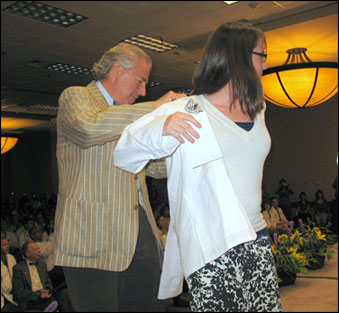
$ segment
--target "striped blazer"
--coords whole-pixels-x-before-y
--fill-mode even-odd
[[[116,144],[125,126],[153,110],[152,103],[140,103],[132,105],[109,105],[93,80],[87,87],[69,87],[62,92],[59,99],[59,108],[57,118],[57,155],[59,182],[57,206],[55,220],[55,243],[54,256],[55,264],[62,266],[91,268],[114,271],[124,271],[131,263],[136,246],[139,228],[138,181],[140,184],[148,220],[156,238],[160,244],[159,235],[149,201],[144,170],[135,175],[120,169],[114,166],[113,153]]]

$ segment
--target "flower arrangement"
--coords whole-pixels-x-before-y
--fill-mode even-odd
[[[300,219],[298,220],[299,228],[297,228],[292,236],[294,241],[297,243],[297,251],[305,254],[306,257],[309,263],[309,268],[314,269],[322,267],[324,265],[325,257],[329,260],[333,258],[334,251],[330,249],[336,241],[336,235],[332,234],[325,228],[320,229],[319,227],[307,225],[304,225],[303,221]]]
[[[274,255],[275,261],[278,277],[278,281],[280,285],[290,284],[294,282],[296,278],[296,274],[301,272],[305,274],[309,272],[307,268],[308,262],[306,257],[303,252],[298,252],[298,247],[294,241],[296,238],[286,234],[277,235],[279,234],[275,233],[274,232],[273,237],[274,242],[271,247]],[[284,278],[291,281],[288,283],[283,283]]]

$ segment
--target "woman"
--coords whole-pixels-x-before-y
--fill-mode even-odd
[[[297,217],[303,220],[304,223],[310,224],[311,222],[311,205],[309,201],[307,199],[307,195],[305,191],[299,193],[299,200],[297,204]]]
[[[317,226],[323,226],[321,227],[329,226],[327,225],[330,220],[330,207],[327,200],[325,198],[324,194],[322,190],[318,189],[315,194],[315,199],[313,203],[313,219],[315,222]]]
[[[262,175],[264,162],[270,148],[271,140],[265,125],[263,91],[260,79],[263,71],[266,67],[265,39],[262,31],[247,24],[231,22],[221,25],[210,37],[200,64],[193,76],[193,95],[164,105],[127,127],[124,131],[115,151],[115,165],[135,173],[141,170],[150,160],[167,156],[168,190],[171,221],[166,244],[164,261],[158,297],[162,299],[173,297],[181,292],[183,277],[185,277],[189,288],[191,311],[272,311],[281,311],[281,304],[273,256],[264,220],[260,212]]]

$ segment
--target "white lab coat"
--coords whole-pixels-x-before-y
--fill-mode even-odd
[[[168,180],[168,191],[171,220],[165,250],[164,260],[158,296],[159,300],[176,296],[182,292],[183,279],[226,252],[231,248],[242,243],[256,239],[256,234],[233,188],[227,173],[223,157],[192,168],[190,159],[195,158],[185,152],[184,145],[192,144],[188,142],[182,145],[172,136],[162,136],[162,130],[164,122],[169,115],[177,111],[186,112],[185,106],[190,99],[199,102],[198,97],[192,96],[174,101],[163,105],[151,113],[144,116],[125,128],[114,152],[114,161],[115,165],[125,170],[136,173],[143,169],[150,159],[155,159],[166,157]],[[199,147],[202,154],[215,147],[209,146]],[[201,145],[198,139],[193,145]],[[212,127],[209,125],[201,125],[205,127]]]

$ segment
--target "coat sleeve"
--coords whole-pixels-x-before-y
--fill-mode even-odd
[[[162,158],[168,156],[173,153],[175,149],[179,146],[180,142],[171,136],[162,136],[162,130],[165,120],[169,115],[162,109],[158,109],[153,112],[144,116],[125,128],[119,140],[114,153],[114,165],[124,170],[136,173],[143,169],[149,161]]]
[[[70,141],[83,148],[87,148],[96,145],[101,145],[117,139],[125,127],[137,119],[153,110],[153,105],[150,103],[140,103],[132,105],[115,105],[102,109],[96,104],[97,99],[89,94],[88,90],[84,87],[68,87],[61,95],[59,99],[59,107],[57,121],[58,131]]]

